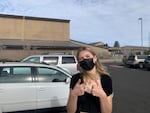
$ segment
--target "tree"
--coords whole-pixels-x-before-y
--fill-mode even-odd
[[[120,48],[120,45],[118,41],[115,41],[114,44],[115,49],[116,48]]]
[[[149,55],[150,54],[150,50],[145,50],[144,53],[145,55]]]

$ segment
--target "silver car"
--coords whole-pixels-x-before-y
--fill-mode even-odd
[[[130,55],[127,60],[126,63],[127,66],[132,67],[136,67],[143,68],[144,67],[143,63],[144,65],[144,60],[146,59],[148,55]]]

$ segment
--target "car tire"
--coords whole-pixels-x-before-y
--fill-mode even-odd
[[[139,68],[141,69],[145,68],[144,67],[143,63],[139,63]]]

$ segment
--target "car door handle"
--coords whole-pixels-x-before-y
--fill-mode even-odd
[[[40,88],[37,90],[41,91],[45,91],[45,88]]]
[[[4,89],[0,89],[0,93],[3,93],[4,91]]]

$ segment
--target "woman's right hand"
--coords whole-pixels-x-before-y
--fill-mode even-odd
[[[85,86],[82,82],[81,84],[81,79],[79,79],[76,84],[75,86],[71,91],[71,95],[74,96],[79,96],[84,95],[85,87]]]

